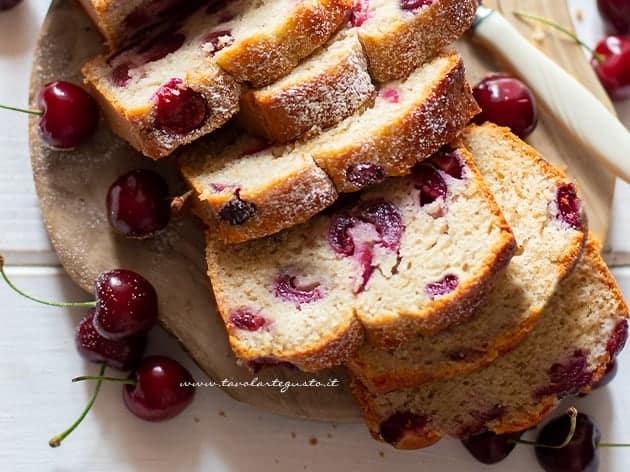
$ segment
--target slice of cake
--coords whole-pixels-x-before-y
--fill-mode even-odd
[[[372,436],[402,449],[412,449],[426,447],[446,436],[461,438],[486,430],[500,434],[523,431],[535,426],[553,411],[563,397],[589,391],[605,373],[608,364],[615,358],[626,342],[628,309],[614,280],[600,256],[598,244],[590,242],[581,261],[573,273],[561,284],[545,310],[539,323],[524,343],[482,371],[448,380],[436,381],[418,387],[374,395],[358,381],[354,381],[353,390],[364,414],[365,419]]]
[[[80,0],[81,4],[101,32],[110,48],[116,49],[138,36],[142,32],[159,23],[180,15],[190,8],[190,4],[200,4],[202,1],[168,0]]]
[[[395,81],[384,85],[380,88],[374,106],[341,122],[307,143],[315,162],[330,176],[339,192],[352,192],[381,181],[386,177],[406,175],[417,162],[429,157],[443,145],[454,140],[458,133],[479,110],[466,81],[463,62],[457,53],[446,52],[416,70],[404,81]]]
[[[468,318],[491,286],[497,273],[507,264],[514,248],[513,236],[466,151],[448,149],[417,167],[410,177],[391,179],[368,192],[343,199],[329,211],[301,225],[273,236],[237,245],[225,246],[213,232],[208,233],[207,257],[208,272],[220,312],[228,329],[232,348],[243,363],[288,362],[308,371],[334,366],[345,361],[362,343],[364,326],[375,341],[394,343],[416,331],[434,332]]]
[[[308,0],[297,2],[293,0],[278,0],[262,2],[252,0],[215,1],[198,10],[186,19],[166,25],[147,39],[112,55],[102,55],[88,62],[82,69],[86,82],[92,89],[114,132],[126,140],[135,148],[149,157],[160,158],[168,155],[181,145],[189,143],[223,125],[237,112],[240,88],[236,80],[272,81],[288,72],[299,60],[327,41],[341,21],[347,9],[344,0]],[[229,71],[238,73],[233,77],[219,67],[218,62]],[[309,30],[300,29],[309,23]]]
[[[380,82],[402,79],[408,75],[419,65],[436,55],[441,50],[459,38],[472,24],[478,4],[477,0],[356,0],[350,18],[350,25],[356,28],[369,60],[371,76]]]
[[[206,142],[212,143],[214,136],[187,149],[182,159],[180,167],[182,174],[196,194],[197,214],[209,225],[217,229],[223,241],[234,244],[276,233],[288,227],[302,223],[329,206],[337,199],[337,192],[327,175],[317,166],[309,155],[281,147],[272,147],[263,140],[242,134],[236,141],[225,146],[207,146]]]
[[[237,119],[240,125],[250,132],[266,138],[273,142],[284,143],[295,139],[308,132],[313,132],[333,126],[370,103],[374,96],[375,89],[367,70],[367,61],[356,34],[346,31],[341,33],[320,51],[307,59],[288,75],[282,79],[266,87],[259,89],[244,89],[241,95],[240,110]]]
[[[480,127],[472,126],[464,134],[465,144],[474,156],[474,163],[487,183],[513,231],[519,246],[504,274],[499,278],[474,317],[468,322],[432,336],[422,336],[391,351],[365,345],[347,363],[351,371],[372,391],[383,392],[416,385],[430,380],[460,376],[483,368],[503,354],[518,345],[533,328],[558,284],[570,271],[580,256],[585,238],[585,217],[574,187],[560,171],[549,164],[529,146],[510,133],[508,129],[489,124]]]

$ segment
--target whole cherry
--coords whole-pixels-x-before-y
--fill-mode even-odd
[[[630,98],[630,39],[620,36],[607,36],[596,45],[591,62],[601,82],[613,100],[622,100]]]
[[[598,0],[597,4],[600,11],[609,28],[614,31],[620,34],[630,34],[630,0]]]
[[[34,297],[17,288],[6,275],[3,264],[3,259],[0,255],[0,275],[13,290],[22,296],[34,302],[50,306],[61,307],[82,307],[95,309],[93,324],[96,331],[103,337],[110,340],[118,340],[135,335],[143,334],[156,324],[158,317],[158,307],[157,294],[150,282],[140,275],[130,270],[118,269],[100,274],[95,285],[95,301],[83,302],[64,302],[60,303],[47,301]]]
[[[523,138],[528,136],[536,127],[538,120],[538,113],[536,101],[531,91],[524,83],[517,79],[504,74],[491,74],[481,81],[473,88],[473,95],[483,111],[473,119],[476,123],[481,124],[486,121],[491,121],[502,126],[508,127],[516,134]]]
[[[96,331],[93,324],[94,316],[94,309],[90,309],[80,322],[75,331],[75,344],[80,355],[85,359],[92,362],[101,363],[105,362],[109,366],[122,371],[127,371],[136,367],[139,363],[144,353],[147,342],[146,336],[142,335],[133,336],[119,340],[110,340],[103,337]]]
[[[192,402],[195,391],[192,375],[180,364],[175,360],[162,356],[152,356],[144,359],[136,371],[131,374],[129,379],[133,381],[123,386],[123,399],[128,409],[137,417],[150,421],[162,421],[175,417],[180,413]]]
[[[30,110],[0,105],[0,108],[27,113],[39,116],[38,131],[43,141],[52,148],[65,150],[74,148],[81,144],[85,139],[94,133],[98,125],[99,113],[95,100],[82,88],[72,83],[63,81],[56,81],[46,84],[41,90],[37,99],[39,110]]]
[[[141,239],[150,238],[168,225],[171,215],[171,203],[169,199],[169,188],[165,180],[158,173],[144,169],[135,169],[121,176],[112,184],[107,194],[106,203],[109,222],[116,232],[128,238]]]
[[[160,421],[172,418],[181,413],[193,400],[195,391],[194,380],[189,372],[183,366],[173,359],[163,356],[151,356],[143,359],[137,369],[127,378],[105,377],[106,364],[103,362],[98,376],[84,376],[73,378],[73,382],[92,380],[97,382],[93,393],[87,405],[79,417],[68,429],[50,439],[49,443],[50,447],[58,447],[66,437],[74,431],[87,415],[95,402],[103,381],[123,383],[123,400],[128,409],[137,416],[148,421]]]
[[[552,448],[547,446],[558,446],[565,440],[572,427],[572,419],[567,416],[558,417],[549,422],[540,432],[537,439],[538,445],[535,449],[537,460],[546,472],[597,472],[599,468],[599,458],[597,452],[597,448],[601,438],[600,430],[591,417],[579,412],[577,416],[574,432],[568,444],[561,448]]]
[[[23,0],[0,0],[0,11],[3,11],[11,9],[18,5]]]
[[[497,435],[491,431],[487,431],[482,433],[476,434],[462,440],[462,443],[471,454],[480,462],[486,464],[495,464],[505,459],[512,451],[516,447],[517,443],[523,433],[522,432]]]

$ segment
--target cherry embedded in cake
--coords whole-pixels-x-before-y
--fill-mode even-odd
[[[259,330],[269,323],[268,321],[254,310],[246,307],[240,307],[229,314],[229,322],[238,329],[254,332]]]

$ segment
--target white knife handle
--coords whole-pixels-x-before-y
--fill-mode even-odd
[[[479,23],[475,30],[475,36],[500,55],[501,60],[507,62],[510,66],[533,90],[543,105],[565,124],[575,139],[579,142],[613,173],[630,183],[630,133],[618,119],[590,92],[571,75],[534,46],[509,23],[502,15],[496,11]]]

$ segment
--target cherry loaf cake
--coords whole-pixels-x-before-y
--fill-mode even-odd
[[[238,69],[241,61],[252,61],[241,73],[257,74],[271,81],[288,72],[280,59],[286,54],[284,63],[296,65],[297,60],[325,43],[339,25],[347,9],[344,0],[302,0],[278,0],[263,2],[252,0],[236,0],[231,2],[214,2],[197,11],[186,19],[163,27],[159,32],[137,44],[110,55],[101,55],[88,62],[82,69],[87,84],[91,87],[113,130],[146,156],[156,159],[170,155],[177,147],[191,142],[225,124],[238,110],[240,87],[235,79],[218,66],[219,57],[223,67],[230,59]],[[305,31],[296,26],[313,20],[317,25]],[[277,42],[286,43],[287,47],[278,47]]]
[[[128,42],[149,28],[168,19],[173,15],[179,14],[191,3],[200,4],[200,0],[195,2],[183,0],[80,0],[81,4],[101,32],[110,48],[116,49]]]
[[[340,185],[337,189],[350,192],[383,181],[388,174],[406,175],[417,162],[428,157],[456,136],[478,109],[465,80],[462,62],[457,54],[446,54],[420,68],[415,80],[410,79],[398,90],[393,84],[377,98],[374,107],[347,119],[322,135],[338,143],[330,142],[318,138],[286,147],[288,155],[279,160],[268,153],[266,158],[252,159],[238,148],[230,148],[222,152],[220,160],[215,153],[210,152],[203,158],[204,150],[193,145],[182,151],[180,166],[184,176],[195,190],[200,207],[208,209],[200,212],[206,221],[209,214],[214,215],[224,242],[232,244],[267,236],[305,221],[315,213],[332,203],[329,197],[336,191],[328,189],[329,183],[323,172],[316,169],[313,160]],[[237,218],[222,218],[220,214],[224,205],[234,199],[239,200],[238,207],[249,208]],[[269,163],[290,162],[294,156],[299,156],[291,166],[268,167]],[[226,176],[238,176],[238,182],[226,187]],[[405,98],[395,104],[390,97],[394,93]],[[330,163],[336,157],[340,158],[341,163]],[[347,159],[351,162],[346,170],[344,163]],[[345,175],[333,174],[337,169]],[[322,160],[325,151],[328,161]],[[281,148],[270,151],[277,154]],[[240,195],[234,193],[238,187]]]
[[[418,162],[429,157],[447,143],[452,142],[470,120],[479,110],[465,77],[465,69],[461,58],[455,52],[445,52],[417,69],[405,80],[391,82],[381,87],[373,105],[362,113],[349,117],[334,127],[327,130],[306,144],[315,161],[330,177],[340,193],[356,191],[383,180],[388,176],[401,176],[409,174],[411,168]]]
[[[393,350],[386,350],[365,344],[349,361],[347,366],[371,391],[386,392],[400,388],[411,387],[427,381],[458,376],[479,370],[518,345],[535,326],[547,302],[551,297],[557,285],[571,270],[581,255],[586,236],[584,213],[574,185],[566,180],[565,175],[548,163],[530,147],[504,128],[489,124],[469,127],[464,134],[465,145],[472,152],[476,166],[487,183],[514,233],[518,247],[515,255],[471,320],[430,337],[421,336]]]
[[[472,374],[448,380],[435,381],[418,387],[374,395],[358,381],[353,381],[353,390],[362,410],[370,432],[377,439],[387,442],[400,449],[412,449],[430,446],[445,436],[461,438],[486,430],[501,434],[526,430],[538,424],[557,407],[563,397],[580,393],[588,393],[604,374],[608,365],[622,349],[626,341],[628,309],[614,280],[599,253],[599,246],[591,241],[575,270],[560,286],[546,308],[541,320],[526,341],[513,351],[500,358],[486,369]]]
[[[276,233],[287,227],[304,222],[332,204],[337,198],[337,193],[330,179],[314,162],[310,156],[299,151],[286,150],[280,146],[270,147],[265,141],[252,136],[242,135],[233,142],[222,148],[213,137],[202,140],[189,148],[180,159],[180,171],[196,195],[196,213],[206,224],[214,227],[225,241],[234,244]],[[246,160],[247,166],[241,165]]]
[[[392,179],[369,191],[346,198],[328,211],[299,226],[270,237],[238,245],[225,246],[214,234],[208,234],[207,259],[209,277],[235,353],[244,363],[289,362],[307,371],[330,367],[345,361],[362,341],[364,328],[384,339],[392,332],[394,340],[413,330],[434,332],[468,317],[492,284],[497,273],[508,263],[515,245],[511,231],[466,151],[447,149],[417,166],[410,177]]]
[[[370,103],[374,96],[375,89],[367,69],[367,61],[360,43],[355,33],[344,30],[321,50],[303,62],[286,77],[266,87],[259,89],[245,88],[241,94],[240,111],[236,118],[240,125],[251,133],[264,137],[272,142],[285,143],[295,139],[310,131],[313,132],[333,126]]]
[[[419,65],[436,55],[444,48],[455,41],[472,25],[478,4],[477,0],[356,0],[350,16],[350,25],[357,28],[358,34],[369,60],[370,72],[375,81],[384,82],[405,78]]]

